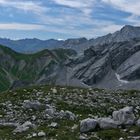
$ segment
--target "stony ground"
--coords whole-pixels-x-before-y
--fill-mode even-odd
[[[127,106],[133,106],[134,110],[135,117],[138,119],[140,115],[140,91],[109,91],[94,89],[69,88],[61,87],[39,86],[41,87],[33,87],[24,89],[20,89],[15,91],[10,91],[4,92],[0,94],[0,140],[24,140],[29,139],[34,140],[38,139],[41,140],[82,140],[86,139],[91,140],[128,140],[126,139],[135,140],[140,140],[140,127],[133,125],[131,127],[127,127],[114,129],[98,129],[98,128],[93,131],[85,133],[80,133],[80,124],[81,120],[88,118],[95,118],[107,117],[111,115],[113,111],[115,111]]]

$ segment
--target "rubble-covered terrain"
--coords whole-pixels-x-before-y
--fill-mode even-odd
[[[124,91],[120,90],[114,91],[109,91],[94,89],[88,89],[65,87],[61,87],[41,86],[39,87],[33,87],[4,92],[0,94],[0,140],[22,140],[26,139],[37,140],[35,139],[44,140],[108,140],[140,140],[140,91]]]

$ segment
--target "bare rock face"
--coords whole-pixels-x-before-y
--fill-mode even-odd
[[[88,132],[95,129],[97,125],[97,120],[88,118],[86,119],[81,121],[80,126],[80,132]]]
[[[121,65],[117,70],[119,75],[120,75],[121,79],[122,79],[126,80],[131,81],[135,80],[140,79],[140,65],[139,61],[140,55],[140,51],[139,51],[133,55],[129,58],[123,63]]]
[[[92,46],[90,49],[86,50],[83,56],[84,57],[79,58],[73,62],[73,67],[72,65],[73,71],[73,77],[75,77],[81,81],[86,85],[100,88],[104,88],[119,89],[119,88],[126,89],[130,87],[130,89],[135,88],[139,89],[140,77],[140,66],[138,61],[140,56],[140,40],[138,39],[133,39],[128,41],[122,42],[111,43],[103,45]],[[115,75],[118,74],[119,78]],[[127,82],[122,82],[124,81],[129,81]],[[113,83],[113,84],[110,83],[114,82]],[[105,84],[108,83],[110,84]]]
[[[117,111],[114,111],[113,114],[113,120],[118,122],[119,124],[126,125],[133,125],[135,122],[135,116],[133,112],[133,107],[126,107]]]

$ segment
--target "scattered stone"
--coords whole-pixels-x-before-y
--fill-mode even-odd
[[[62,110],[59,112],[59,116],[57,116],[61,119],[64,118],[65,114],[64,110]]]
[[[66,111],[65,113],[65,117],[70,120],[75,120],[76,118],[75,114],[69,111]]]
[[[133,130],[128,131],[132,134],[134,134],[136,132]]]
[[[45,132],[42,131],[38,133],[38,136],[41,137],[45,137],[46,136]]]
[[[57,89],[56,88],[52,88],[52,93],[56,94],[57,93]]]
[[[49,127],[56,128],[58,127],[58,123],[53,122],[49,125],[51,126]]]
[[[80,135],[79,140],[88,140],[88,138],[84,136]]]
[[[25,100],[23,104],[23,107],[27,109],[31,109],[40,110],[42,107],[42,105],[39,101],[35,101]]]
[[[45,111],[46,115],[51,116],[49,117],[53,117],[55,115],[56,109],[52,108],[47,109]]]
[[[36,120],[36,116],[34,114],[31,119],[34,121]]]
[[[132,140],[140,140],[140,136],[128,136],[127,139]]]
[[[74,124],[74,126],[70,129],[74,130],[78,128],[78,125]]]
[[[125,138],[121,137],[117,140],[123,140],[128,137],[128,139],[133,140],[139,139],[137,130],[140,125],[140,118],[139,114],[140,110],[139,107],[140,102],[139,98],[140,98],[139,94],[133,93],[133,96],[125,94],[121,91],[117,91],[118,93],[107,92],[102,90],[98,92],[91,89],[87,94],[83,94],[86,90],[71,89],[69,93],[67,92],[67,88],[63,89],[60,88],[60,94],[55,90],[53,95],[52,90],[42,92],[38,90],[34,95],[31,90],[26,96],[26,91],[23,95],[24,99],[29,99],[24,101],[20,98],[14,101],[9,98],[7,102],[3,99],[0,105],[1,110],[0,117],[0,124],[1,128],[5,127],[12,127],[11,130],[14,135],[19,135],[16,133],[21,133],[26,138],[32,139],[32,138],[36,139],[38,137],[43,137],[43,139],[51,139],[53,140],[60,137],[60,133],[53,128],[58,128],[60,124],[62,131],[62,135],[66,135],[66,130],[73,135],[71,136],[76,135],[76,137],[82,140],[93,139],[101,139],[100,131],[103,129],[113,129],[117,128],[124,134]],[[121,109],[117,111],[116,107],[117,108],[123,105],[131,105],[136,107],[133,111],[133,107],[126,107]],[[74,111],[78,113],[75,114],[69,110],[65,110],[70,108],[67,107],[70,106],[77,109]],[[40,130],[41,126],[46,126],[48,130],[46,133]],[[84,117],[88,117],[80,122],[80,132],[77,132],[79,128],[79,124],[78,126],[79,119]],[[80,111],[84,108],[88,109],[86,113]],[[133,125],[134,123],[135,127],[130,128],[126,126]],[[33,128],[34,132],[32,132],[28,129]],[[68,126],[69,122],[73,125]],[[55,135],[53,136],[49,135],[49,133]],[[99,116],[106,116],[102,118]],[[27,132],[24,134],[25,130]],[[29,98],[26,98],[30,95]],[[16,96],[18,96],[18,92]],[[77,111],[79,108],[79,112]],[[85,133],[90,132],[87,134]]]
[[[33,125],[31,122],[28,121],[26,122],[24,124],[16,126],[18,127],[12,132],[17,133],[21,133],[26,131],[30,128],[34,126]]]
[[[16,123],[11,123],[9,122],[5,123],[7,122],[3,123],[5,122],[2,123],[1,121],[0,126],[4,127],[2,126],[11,127],[16,127],[20,124]]]
[[[76,115],[70,111],[66,111],[62,110],[58,113],[58,116],[61,120],[63,118],[74,121],[76,119]]]
[[[37,133],[33,133],[32,136],[33,137],[37,137]]]

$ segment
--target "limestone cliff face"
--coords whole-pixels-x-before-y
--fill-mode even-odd
[[[140,78],[140,64],[139,60],[140,56],[140,40],[136,39],[130,39],[132,40],[122,42],[110,43],[105,45],[101,45],[93,46],[87,50],[85,51],[84,55],[76,59],[71,65],[73,69],[73,76],[77,78],[84,83],[89,86],[97,87],[102,88],[131,88],[129,87],[139,88]]]

